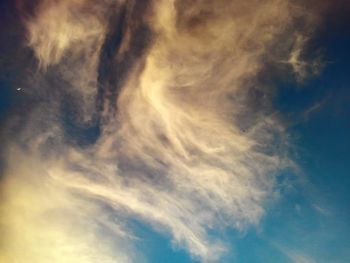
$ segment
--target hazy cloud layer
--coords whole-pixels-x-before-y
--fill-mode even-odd
[[[33,50],[39,68],[28,70],[24,93],[28,98],[41,97],[40,102],[25,114],[27,121],[21,123],[17,138],[7,145],[7,170],[1,186],[3,188],[1,226],[6,241],[2,247],[0,259],[7,262],[143,262],[142,254],[133,249],[132,244],[137,237],[128,223],[129,219],[137,220],[170,237],[176,245],[187,250],[190,254],[204,262],[218,261],[227,248],[219,233],[229,227],[241,230],[258,223],[265,212],[264,203],[277,194],[276,177],[282,169],[293,165],[288,156],[285,130],[270,105],[272,88],[262,81],[261,74],[274,74],[267,65],[290,65],[290,69],[304,77],[306,64],[302,60],[302,49],[313,19],[305,16],[310,11],[292,1],[280,0],[218,1],[138,1],[40,0],[33,8],[25,1],[17,4],[23,18],[28,46]],[[15,120],[9,123],[9,129],[16,127]]]

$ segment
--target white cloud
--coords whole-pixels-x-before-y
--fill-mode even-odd
[[[293,17],[297,16],[291,2],[278,0],[260,1],[197,1],[189,2],[164,0],[153,3],[153,12],[141,18],[153,32],[154,36],[149,46],[131,68],[116,101],[110,101],[109,93],[105,94],[105,107],[102,113],[102,134],[95,144],[83,149],[66,144],[57,149],[49,149],[56,154],[43,157],[39,150],[48,138],[27,129],[24,133],[32,140],[28,144],[29,152],[23,152],[20,168],[8,173],[10,184],[6,185],[9,201],[3,205],[12,211],[3,219],[10,230],[8,255],[25,247],[29,248],[25,258],[32,258],[36,263],[48,258],[53,262],[65,257],[65,262],[83,262],[134,261],[133,252],[128,247],[132,240],[128,224],[122,224],[124,218],[135,218],[149,224],[157,231],[170,234],[174,242],[204,262],[217,261],[227,248],[223,241],[210,235],[211,230],[233,227],[240,230],[252,224],[257,224],[265,212],[264,203],[273,194],[277,172],[290,163],[282,147],[275,147],[276,138],[284,132],[282,123],[262,106],[255,110],[254,92],[264,92],[256,79],[264,65],[264,58],[274,53],[282,33],[293,30]],[[42,1],[38,6],[36,17],[28,21],[29,43],[43,66],[56,65],[56,75],[72,86],[72,92],[80,92],[84,109],[82,119],[88,122],[97,94],[97,72],[99,53],[107,31],[106,15],[113,2],[105,1],[97,4],[87,0],[62,1]],[[105,206],[113,208],[113,221],[106,219],[103,224],[114,229],[115,241],[104,239],[92,225],[100,221]],[[17,219],[21,229],[29,229],[28,239],[22,239],[22,234],[15,232]],[[57,209],[58,219],[51,221],[46,210]],[[135,32],[131,27],[125,33],[125,46]],[[55,123],[54,137],[61,137],[60,123]],[[127,249],[111,251],[114,242]],[[23,193],[17,196],[14,188],[23,185]],[[43,172],[31,171],[34,162]],[[13,208],[18,200],[24,206],[18,210]],[[15,159],[9,159],[10,168],[18,164]],[[107,243],[101,247],[93,246],[100,240]],[[23,183],[27,176],[36,182]],[[53,246],[36,247],[40,242]],[[117,114],[111,114],[114,107],[118,109]],[[72,237],[71,228],[78,232]],[[31,218],[22,217],[22,212]],[[45,185],[36,191],[41,183]],[[49,83],[44,89],[50,89]]]

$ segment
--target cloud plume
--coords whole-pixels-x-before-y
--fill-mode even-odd
[[[3,188],[1,226],[5,239],[0,255],[6,262],[51,262],[140,262],[146,259],[132,248],[136,237],[128,221],[136,220],[171,238],[175,245],[187,250],[191,256],[205,262],[217,262],[228,248],[219,233],[228,228],[243,230],[257,224],[265,212],[264,204],[276,194],[276,178],[279,172],[292,164],[287,154],[284,126],[270,105],[272,87],[263,81],[262,74],[274,74],[268,65],[293,58],[300,54],[302,35],[307,33],[311,22],[305,18],[306,8],[294,1],[279,0],[217,1],[198,0],[194,1],[173,0],[141,1],[40,0],[34,6],[29,6],[27,1],[18,1],[17,5],[23,18],[28,47],[33,51],[37,67],[27,74],[24,81],[26,98],[40,97],[39,101],[26,113],[26,121],[10,122],[7,128],[21,127],[17,135],[6,146],[6,169],[1,187]]]

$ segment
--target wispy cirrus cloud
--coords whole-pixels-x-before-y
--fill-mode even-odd
[[[6,245],[0,255],[11,262],[27,262],[28,258],[36,262],[79,262],[140,262],[142,256],[132,250],[133,234],[127,222],[129,218],[141,221],[170,236],[175,243],[203,262],[217,261],[227,248],[220,236],[209,234],[230,227],[240,230],[258,223],[265,212],[264,204],[276,192],[276,176],[280,170],[292,164],[286,152],[283,126],[269,105],[270,89],[260,83],[259,76],[269,62],[294,57],[295,47],[308,24],[298,27],[295,21],[307,13],[290,1],[271,0],[267,1],[147,1],[143,3],[135,1],[102,1],[98,3],[86,0],[60,1],[40,0],[33,13],[26,21],[28,44],[37,58],[39,69],[27,84],[33,86],[27,92],[28,97],[42,95],[42,102],[29,111],[26,125],[22,125],[18,141],[8,143],[8,169],[5,176],[2,224],[6,230]],[[20,250],[27,251],[20,256],[14,252]]]

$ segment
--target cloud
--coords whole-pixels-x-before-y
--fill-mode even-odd
[[[285,149],[284,127],[265,101],[271,90],[259,82],[259,74],[264,71],[269,57],[287,56],[285,43],[297,43],[295,20],[301,15],[293,3],[279,0],[259,1],[159,1],[140,3],[133,1],[102,1],[98,3],[86,0],[60,1],[43,0],[38,3],[33,16],[26,20],[28,44],[33,50],[41,68],[35,77],[36,89],[45,94],[44,101],[28,113],[27,124],[23,126],[17,141],[10,143],[8,149],[16,148],[16,155],[9,150],[7,161],[9,168],[2,186],[5,190],[3,206],[2,227],[8,229],[5,247],[1,255],[9,262],[25,262],[29,258],[34,262],[119,262],[140,261],[142,256],[132,250],[133,236],[131,227],[125,222],[132,218],[148,224],[161,233],[171,236],[173,242],[204,262],[217,261],[228,247],[216,232],[232,227],[241,230],[258,223],[265,212],[264,203],[275,195],[277,172],[291,164]],[[88,142],[82,143],[69,139],[86,136]],[[92,140],[89,130],[95,127],[99,134]],[[113,236],[105,235],[102,229],[112,229]],[[22,256],[14,251],[26,251]],[[25,143],[26,147],[14,146]]]
[[[0,223],[3,242],[0,247],[0,261],[5,262],[35,262],[42,263],[51,262],[56,263],[64,261],[69,263],[82,262],[142,262],[140,257],[135,261],[136,254],[127,243],[133,238],[125,233],[115,225],[111,226],[107,219],[107,214],[96,217],[101,211],[97,204],[77,197],[67,189],[50,178],[46,171],[55,172],[42,160],[37,160],[13,148],[7,156],[12,163],[21,163],[21,165],[12,165],[7,172],[7,177],[2,183],[2,201],[0,207],[1,216]],[[59,165],[55,162],[56,171]]]
[[[291,250],[284,248],[282,250],[288,257],[293,263],[315,263],[316,261],[312,258],[298,251]]]

